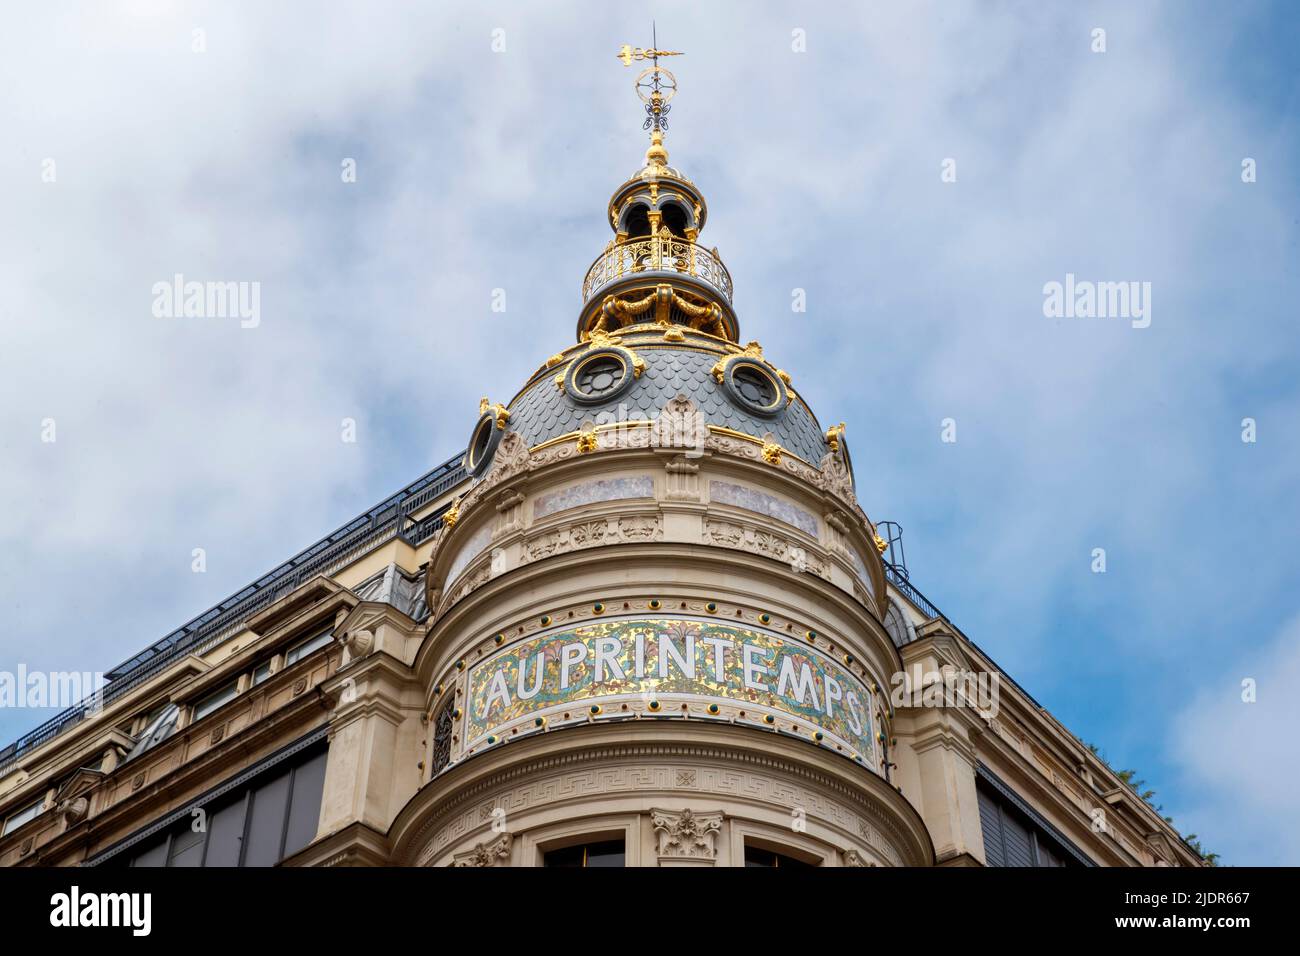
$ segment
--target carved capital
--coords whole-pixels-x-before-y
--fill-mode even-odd
[[[491,867],[503,862],[508,863],[513,839],[511,833],[503,833],[494,840],[480,842],[467,852],[456,855],[451,865],[455,867]]]
[[[697,814],[688,808],[680,811],[663,810],[651,808],[652,822],[657,840],[657,852],[661,861],[667,859],[683,859],[713,862],[717,856],[716,840],[721,828],[723,812]]]
[[[701,501],[699,475],[699,465],[692,463],[685,454],[675,456],[664,463],[667,474],[665,500],[697,502]]]

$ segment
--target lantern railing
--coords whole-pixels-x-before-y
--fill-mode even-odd
[[[717,252],[676,236],[652,236],[614,242],[598,257],[587,271],[582,288],[583,302],[588,301],[605,286],[629,276],[640,274],[674,274],[691,276],[702,281],[720,293],[730,305],[734,290],[731,277]]]

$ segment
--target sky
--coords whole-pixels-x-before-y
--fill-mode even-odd
[[[482,394],[505,402],[545,358],[573,341],[582,274],[611,237],[603,216],[610,193],[640,166],[647,139],[621,44],[650,45],[651,15],[679,83],[665,145],[710,202],[704,245],[717,246],[734,279],[743,341],[756,337],[825,424],[846,421],[860,500],[873,519],[900,522],[913,582],[1038,700],[1118,768],[1136,768],[1165,814],[1228,864],[1300,864],[1300,578],[1295,553],[1300,475],[1300,274],[1300,8],[1291,3],[866,3],[820,7],[791,3],[139,3],[37,3],[9,12],[0,43],[0,591],[0,670],[106,671],[465,447]],[[174,277],[259,284],[258,320],[156,316],[155,286]],[[1044,286],[1067,278],[1149,288],[1147,320],[1045,315]],[[0,708],[0,739],[8,743],[51,712]]]

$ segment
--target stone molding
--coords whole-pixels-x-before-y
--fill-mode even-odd
[[[441,784],[435,780],[403,810],[389,835],[396,836],[395,862],[424,865],[485,828],[492,809],[499,807],[511,818],[550,805],[576,806],[590,800],[594,806],[615,795],[688,793],[718,803],[803,808],[809,818],[818,820],[893,865],[926,865],[934,861],[928,835],[911,805],[870,771],[846,761],[832,772],[806,760],[843,760],[815,750],[801,756],[791,748],[808,746],[759,731],[735,727],[709,728],[709,732],[665,723],[649,728],[640,723],[633,731],[617,726],[566,729],[555,734],[565,749],[548,752],[529,752],[558,742],[534,738],[512,744],[509,756],[518,758],[475,779],[469,776],[478,768],[486,768],[500,751],[450,768]],[[423,818],[411,828],[401,818],[407,814]],[[634,738],[602,742],[602,738],[636,733]]]
[[[765,473],[777,473],[802,485],[805,493],[819,499],[814,512],[836,511],[844,517],[837,532],[825,544],[849,569],[854,566],[847,542],[851,536],[866,544],[852,546],[870,566],[870,589],[860,588],[857,573],[850,573],[853,596],[863,601],[863,589],[875,591],[864,600],[880,617],[884,611],[884,580],[878,561],[870,561],[861,548],[871,542],[871,522],[857,502],[847,458],[842,450],[826,454],[817,466],[789,454],[765,455],[763,443],[745,437],[711,430],[695,435],[689,431],[700,414],[690,399],[679,395],[654,421],[620,422],[590,433],[596,440],[580,451],[580,441],[557,439],[529,450],[516,432],[508,429],[498,448],[491,469],[460,498],[455,508],[462,519],[453,527],[441,527],[434,536],[426,586],[427,604],[440,616],[459,599],[495,576],[488,562],[480,560],[477,567],[463,569],[457,582],[444,581],[446,567],[445,544],[465,523],[464,516],[490,499],[501,517],[493,525],[492,542],[504,544],[507,538],[527,530],[524,488],[535,473],[561,463],[590,460],[592,454],[654,451],[659,454],[677,452],[665,466],[666,473],[656,496],[663,502],[699,502],[701,497],[698,458],[721,456],[757,464]],[[565,551],[567,538],[563,531],[554,529],[526,538],[519,564]],[[610,528],[596,540],[596,529],[589,529],[586,547],[639,539],[627,533],[636,529]],[[830,579],[823,553],[820,575]],[[453,587],[451,593],[443,593],[449,582]]]

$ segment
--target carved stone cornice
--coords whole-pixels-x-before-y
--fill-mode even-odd
[[[362,822],[355,822],[321,838],[279,864],[283,867],[327,867],[382,866],[388,865],[390,855],[386,836]]]
[[[388,834],[394,844],[394,862],[424,864],[458,840],[486,827],[483,801],[512,808],[512,819],[531,802],[562,798],[571,806],[588,784],[597,785],[590,797],[597,803],[623,787],[630,793],[677,791],[680,767],[695,768],[682,792],[733,800],[769,802],[778,792],[783,805],[793,799],[815,816],[897,865],[929,865],[934,853],[925,827],[913,806],[879,776],[841,757],[760,731],[734,726],[691,726],[663,721],[650,726],[590,725],[515,741],[508,747],[456,764],[423,788],[399,814]],[[772,797],[748,788],[746,780],[774,789]],[[566,782],[561,786],[555,780],[558,773]]]

